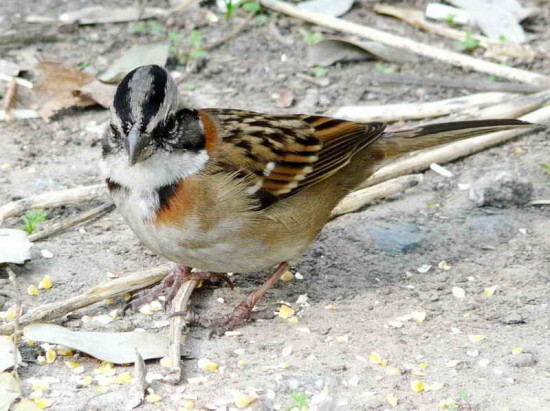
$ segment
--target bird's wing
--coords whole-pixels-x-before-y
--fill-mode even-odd
[[[354,154],[378,138],[386,126],[382,123],[369,123],[363,124],[320,116],[294,115],[270,115],[238,110],[220,109],[206,109],[198,111],[205,130],[207,149],[213,161],[224,171],[233,171],[236,175],[251,179],[250,194],[256,196],[261,204],[260,208],[264,208],[283,198],[294,195],[307,187],[332,175],[349,163]]]

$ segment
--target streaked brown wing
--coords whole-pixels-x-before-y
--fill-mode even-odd
[[[381,123],[371,123],[365,124],[319,116],[293,115],[269,115],[245,111],[231,110],[209,109],[204,111],[213,118],[218,125],[219,138],[216,150],[216,161],[225,168],[230,168],[252,179],[251,193],[259,198],[263,209],[280,199],[288,197],[332,175],[349,163],[353,155],[380,136],[386,126]]]

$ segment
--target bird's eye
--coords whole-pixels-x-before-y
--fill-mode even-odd
[[[114,139],[118,139],[120,138],[120,134],[119,132],[113,124],[110,124],[110,133],[113,138]]]

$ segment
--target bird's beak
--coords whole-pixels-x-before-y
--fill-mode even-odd
[[[126,141],[126,149],[128,156],[129,166],[132,166],[138,162],[139,160],[141,150],[141,146],[140,142],[141,138],[141,134],[139,130],[137,125],[133,125],[128,134]]]

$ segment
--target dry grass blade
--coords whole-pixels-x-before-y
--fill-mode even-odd
[[[408,38],[389,33],[366,26],[350,22],[337,18],[316,13],[300,11],[291,4],[274,0],[261,0],[262,5],[273,10],[281,12],[297,18],[335,30],[355,35],[400,49],[406,50],[427,57],[450,64],[501,77],[530,84],[550,84],[550,77],[541,74],[515,68],[508,67],[444,49],[421,43]]]

